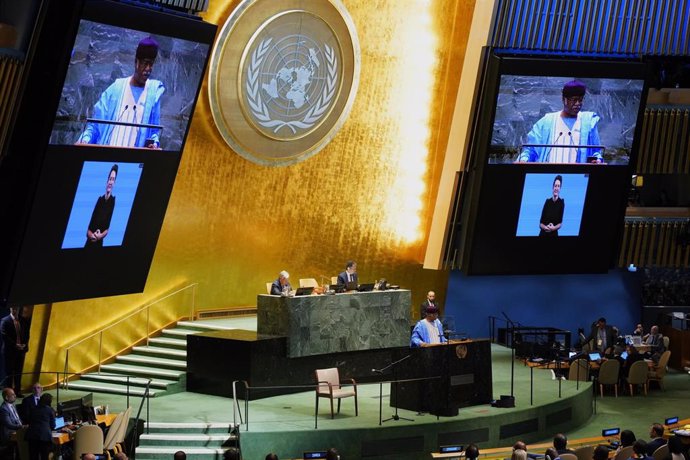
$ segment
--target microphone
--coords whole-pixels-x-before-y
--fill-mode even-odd
[[[380,370],[372,368],[371,371],[371,372],[380,374],[383,372]]]
[[[129,135],[127,142],[127,146],[131,146],[132,144],[132,138],[131,140],[133,133],[135,136],[135,142],[136,142],[139,132],[139,128],[137,127],[133,127],[130,132]],[[138,123],[136,109],[137,111],[137,105],[135,104],[133,105],[133,109],[132,122],[134,123]]]
[[[119,122],[122,118],[127,110],[128,110],[129,106],[127,105],[125,105],[120,115],[119,116],[116,120],[116,122]]]
[[[560,139],[561,135],[562,137],[564,133],[561,131],[556,138],[553,143],[553,144],[557,144],[559,139]]]

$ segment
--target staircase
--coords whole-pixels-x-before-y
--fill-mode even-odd
[[[226,423],[201,423],[197,422],[187,423],[160,423],[153,422],[145,424],[150,433],[140,435],[139,445],[136,449],[135,458],[141,460],[172,459],[175,452],[181,450],[186,453],[187,459],[200,460],[218,460],[223,458],[223,453],[228,447],[237,445],[237,436],[233,433],[231,424]]]
[[[153,397],[185,391],[186,381],[186,335],[232,328],[215,325],[190,321],[181,321],[173,328],[163,330],[159,336],[149,339],[149,345],[133,347],[131,353],[117,356],[114,363],[102,365],[100,373],[96,372],[82,375],[80,379],[69,383],[69,390],[127,395],[127,385],[129,381],[129,395],[143,397],[147,380],[151,379],[149,395]]]

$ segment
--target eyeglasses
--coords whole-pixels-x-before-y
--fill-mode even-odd
[[[569,104],[582,103],[584,99],[584,96],[574,96],[572,97],[566,97],[565,99]]]

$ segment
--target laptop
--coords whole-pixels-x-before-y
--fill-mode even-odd
[[[357,282],[351,281],[352,282],[347,282],[346,286],[346,290],[349,291],[356,291],[358,288],[358,286]]]
[[[296,296],[303,296],[310,295],[314,292],[314,287],[301,287],[296,290],[295,295]]]
[[[361,284],[357,287],[357,291],[362,292],[368,292],[373,291],[375,284],[373,283],[364,283],[366,284]]]
[[[602,359],[601,354],[598,352],[592,352],[588,354],[589,361],[598,361]]]
[[[632,336],[632,342],[631,342],[633,346],[637,347],[642,345],[642,337],[640,336]]]
[[[328,288],[336,293],[341,293],[345,292],[345,285],[341,284],[336,284],[334,285],[330,285]]]
[[[64,427],[66,425],[64,417],[56,417],[55,420],[55,430],[59,430]]]
[[[623,351],[620,356],[623,360],[626,360],[628,356],[628,355],[627,351]]]

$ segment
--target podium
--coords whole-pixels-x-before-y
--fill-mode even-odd
[[[397,407],[418,412],[428,412],[440,416],[456,416],[459,408],[490,403],[492,399],[492,376],[490,342],[487,338],[477,340],[453,341],[422,348],[415,348],[404,351],[397,350],[394,359],[402,358],[407,353],[412,357],[401,363],[397,370],[398,385],[396,394],[396,386],[391,384],[390,403],[393,407],[397,395]]]

